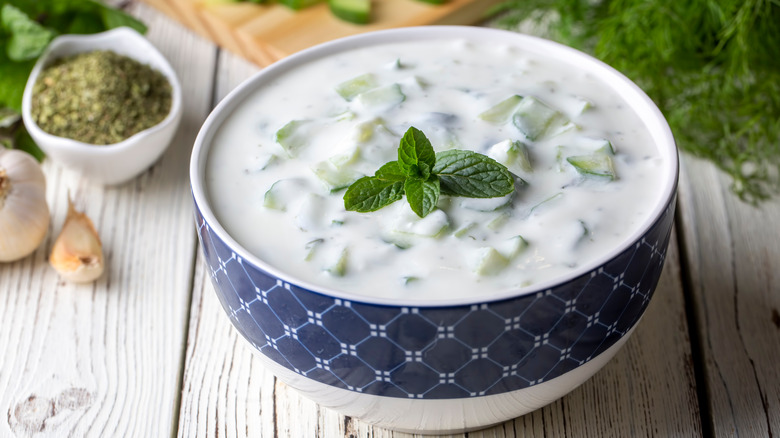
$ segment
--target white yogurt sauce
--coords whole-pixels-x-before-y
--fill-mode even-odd
[[[447,40],[398,43],[349,51],[308,63],[259,88],[226,119],[214,137],[206,169],[206,183],[211,205],[220,223],[238,243],[280,271],[315,285],[361,295],[431,301],[466,297],[523,287],[560,276],[611,251],[646,220],[660,196],[664,163],[643,123],[606,85],[566,64],[533,56],[516,47]],[[437,151],[454,148],[474,150],[502,161],[498,143],[508,140],[526,143],[532,170],[516,164],[507,167],[528,184],[518,186],[509,203],[492,211],[479,211],[502,205],[503,201],[441,197],[438,209],[420,221],[403,200],[372,213],[346,212],[343,203],[343,190],[332,193],[312,169],[329,169],[339,175],[371,175],[384,163],[397,159],[398,140],[411,125],[425,132]],[[512,122],[488,123],[478,115],[514,94],[532,97],[557,110],[572,124],[556,126],[532,142]],[[373,103],[359,96],[348,102],[334,90],[340,83],[364,74],[371,74],[380,88],[397,84],[405,99],[401,102]],[[617,151],[611,157],[617,177],[614,181],[583,176],[565,157],[592,153],[606,138]],[[293,120],[300,120],[290,141],[297,142],[292,156],[274,139],[277,131]],[[344,164],[337,172],[328,163]],[[518,246],[520,235],[528,247]],[[269,198],[265,194],[279,181]]]

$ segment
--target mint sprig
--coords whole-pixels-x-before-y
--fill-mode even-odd
[[[345,207],[348,211],[369,212],[378,210],[401,199],[405,194],[412,209],[420,218],[424,217],[436,207],[440,195],[482,198],[488,198],[509,195],[514,189],[514,179],[506,167],[486,156],[475,152],[464,150],[452,150],[436,153],[424,133],[411,126],[401,139],[398,151],[398,160],[389,162],[378,169],[373,176],[362,177],[349,186],[344,196]]]

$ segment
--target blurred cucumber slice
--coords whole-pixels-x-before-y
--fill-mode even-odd
[[[299,10],[313,5],[321,2],[323,0],[279,0],[279,4],[280,3],[294,10]]]
[[[360,94],[375,88],[379,86],[379,85],[374,75],[368,73],[353,78],[338,84],[335,88],[336,92],[343,98],[348,101],[350,101]]]
[[[355,99],[366,107],[389,107],[399,104],[404,101],[406,97],[402,92],[400,86],[396,84],[389,85],[373,89],[359,94]]]
[[[371,0],[329,0],[330,11],[339,18],[345,21],[357,24],[365,24],[370,21],[371,9]]]
[[[513,124],[527,139],[534,141],[542,137],[554,126],[564,126],[569,122],[560,112],[535,98],[530,96],[525,96],[518,106],[517,110],[512,117]]]
[[[494,248],[490,247],[484,247],[479,249],[476,264],[474,269],[475,273],[481,276],[489,276],[496,275],[509,265],[509,260]]]
[[[523,99],[523,96],[518,95],[514,95],[500,102],[478,115],[479,118],[490,123],[497,124],[505,123],[509,118]]]
[[[305,127],[311,121],[307,120],[292,120],[286,124],[275,133],[275,140],[287,153],[289,157],[296,157],[300,149],[307,144],[307,136],[304,131],[306,131]]]
[[[567,157],[566,160],[580,173],[586,176],[594,176],[611,180],[616,180],[616,175],[613,162],[611,156],[603,153],[595,153],[588,155],[583,155]]]

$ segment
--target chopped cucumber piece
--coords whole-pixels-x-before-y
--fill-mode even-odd
[[[275,140],[287,153],[290,158],[297,156],[300,149],[308,143],[308,135],[306,135],[306,126],[311,122],[308,120],[292,120],[286,124],[275,133]]]
[[[438,209],[433,211],[423,218],[420,218],[409,209],[403,212],[393,225],[392,231],[397,233],[410,234],[418,236],[433,238],[439,236],[449,225],[448,217],[444,211]]]
[[[413,246],[413,240],[411,234],[404,234],[393,231],[382,234],[381,238],[383,242],[393,245],[402,250],[405,250]]]
[[[594,176],[611,180],[616,180],[616,175],[613,162],[611,156],[603,153],[593,153],[595,154],[566,157],[566,160],[581,174],[588,176]]]
[[[394,70],[398,70],[408,67],[402,63],[400,59],[401,58],[396,58],[396,59],[387,65],[387,68]]]
[[[405,276],[401,278],[401,281],[404,286],[410,285],[408,284],[413,283],[420,280],[420,278],[415,276]]]
[[[402,92],[400,86],[397,84],[392,84],[390,85],[384,86],[367,91],[360,94],[355,98],[359,103],[365,107],[379,107],[384,108],[400,104],[405,100],[405,96]]]
[[[334,120],[338,122],[341,121],[349,121],[355,119],[356,115],[355,113],[349,110],[347,110],[332,116]]]
[[[519,141],[514,141],[507,139],[496,144],[490,147],[487,155],[505,166],[514,173],[519,173],[516,171],[530,172],[533,170],[531,164],[528,149],[526,145]]]
[[[269,166],[273,164],[278,160],[278,156],[274,154],[270,153],[260,153],[250,158],[245,172],[249,174],[254,174],[266,169]]]
[[[490,123],[497,124],[501,124],[507,121],[523,99],[523,96],[518,95],[514,95],[500,102],[478,115],[479,118]]]
[[[605,139],[606,143],[602,147],[596,150],[597,153],[599,153],[611,155],[615,155],[615,151],[614,147],[610,141],[606,140]]]
[[[364,175],[345,166],[337,167],[330,161],[324,161],[316,164],[311,169],[314,173],[326,186],[329,191],[334,192],[346,188],[358,179]]]
[[[353,164],[357,161],[360,155],[358,147],[354,145],[349,148],[349,149],[342,153],[332,156],[328,160],[336,169],[341,170],[346,166]]]
[[[361,75],[338,84],[335,89],[338,94],[347,101],[351,101],[360,94],[375,88],[379,86],[378,82],[373,74],[368,73]]]
[[[416,89],[423,90],[427,88],[430,84],[420,77],[418,76],[412,76],[402,80],[401,83],[408,89]]]
[[[572,108],[572,112],[575,116],[583,113],[587,110],[593,107],[593,103],[587,99],[577,96],[574,101]]]
[[[540,138],[546,134],[555,126],[564,126],[569,122],[561,113],[535,98],[530,96],[525,96],[522,100],[512,118],[514,126],[529,140],[534,141]]]
[[[517,235],[508,239],[502,243],[500,250],[501,254],[505,256],[509,260],[513,259],[522,253],[528,248],[529,244],[521,235]]]
[[[470,222],[466,224],[465,224],[459,228],[453,233],[456,238],[462,238],[466,236],[471,230],[475,228],[477,224],[474,222]]]
[[[554,137],[564,133],[568,131],[582,128],[578,125],[569,121],[563,117],[555,121],[547,132],[546,135],[550,137]]]
[[[514,192],[507,195],[498,197],[488,198],[469,198],[465,197],[460,199],[459,205],[464,208],[478,211],[487,212],[494,211],[507,205],[511,202]]]
[[[559,192],[545,199],[533,206],[530,210],[529,214],[534,212],[538,213],[540,209],[543,211],[544,209],[555,201],[564,197],[563,193]]]
[[[615,151],[614,147],[611,142],[607,139],[603,138],[583,138],[578,142],[586,151],[590,151],[598,153],[604,153],[610,155],[614,155]]]
[[[492,276],[497,274],[507,267],[509,263],[508,259],[495,249],[491,247],[484,247],[479,249],[479,251],[476,257],[475,273],[481,276]]]
[[[383,119],[378,117],[372,120],[361,123],[354,128],[351,141],[358,144],[360,149],[359,154],[362,162],[373,163],[379,166],[391,160],[397,160],[397,151],[386,146],[388,144],[398,143],[399,137],[387,128]]]
[[[279,0],[280,3],[294,10],[298,10],[306,8],[321,2],[323,0]]]
[[[510,212],[503,212],[497,216],[489,222],[486,226],[489,229],[495,231],[503,227],[508,220],[510,216]]]
[[[370,140],[374,136],[374,132],[378,125],[382,124],[381,119],[378,118],[371,121],[365,122],[358,124],[355,128],[354,139],[359,143],[364,143]]]
[[[371,0],[329,0],[330,11],[337,17],[348,22],[359,24],[366,24],[370,21],[371,9]]]
[[[346,247],[343,247],[333,255],[331,256],[330,263],[325,266],[324,270],[333,276],[342,277],[346,274],[348,261],[348,251]]]
[[[575,244],[575,246],[576,246],[589,239],[589,237],[591,233],[586,223],[582,220],[578,220],[579,223],[582,228],[582,233]]]
[[[322,222],[322,212],[324,209],[325,201],[324,197],[312,193],[308,193],[301,204],[297,213],[294,218],[295,222],[299,229],[305,232],[313,230],[319,227]]]
[[[286,211],[289,204],[300,197],[305,189],[305,185],[303,181],[299,179],[283,179],[273,183],[269,189],[265,192],[264,196],[263,207],[282,211]]]
[[[324,242],[324,239],[319,238],[308,242],[305,244],[306,255],[304,258],[305,261],[311,261],[313,258],[317,248]]]

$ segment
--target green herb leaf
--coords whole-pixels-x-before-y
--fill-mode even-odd
[[[440,195],[440,184],[439,180],[435,175],[426,180],[414,178],[408,178],[405,182],[404,187],[406,194],[408,203],[412,209],[419,217],[423,218],[435,208]]]
[[[355,211],[364,213],[378,210],[396,201],[402,199],[404,192],[404,181],[393,179],[386,179],[375,176],[363,177],[350,185],[343,197],[344,201],[345,209],[349,211]]]
[[[507,168],[487,156],[471,151],[453,150],[436,154],[430,142],[421,131],[411,126],[400,142],[398,153],[398,161],[389,162],[384,165],[371,177],[364,177],[358,180],[349,187],[344,196],[345,208],[350,211],[366,212],[375,211],[400,199],[406,194],[410,207],[419,217],[423,218],[435,209],[441,194],[482,198],[487,198],[507,195],[514,190],[514,180]]]
[[[23,62],[14,62],[9,59],[4,51],[0,49],[0,107],[8,107],[21,114],[21,105],[23,94],[27,79],[35,64],[34,60]]]
[[[56,35],[53,31],[42,26],[38,23],[31,19],[21,10],[9,4],[4,4],[0,12],[0,22],[4,28],[10,35],[6,43],[6,53],[9,59],[13,61],[28,61],[36,58],[41,54],[48,44],[51,39]]]
[[[111,8],[98,2],[94,2],[100,6],[99,12],[106,29],[111,29],[124,26],[132,28],[142,34],[148,30],[145,24],[131,16],[119,10]]]
[[[428,167],[428,175],[431,169],[435,164],[436,159],[435,152],[430,142],[422,132],[414,127],[410,127],[402,137],[398,151],[398,162],[401,170],[406,176],[422,177],[425,173],[423,164]]]
[[[110,7],[97,0],[0,0],[0,70],[0,108],[6,107],[21,113],[22,95],[29,75],[37,59],[54,36],[69,33],[94,33],[120,26],[128,26],[144,34],[147,26],[124,12]],[[13,137],[4,137],[3,143],[25,150],[40,159],[44,156],[23,128],[15,128]]]
[[[450,150],[436,154],[436,164],[432,172],[440,178],[442,194],[453,196],[460,196],[478,198],[488,198],[508,195],[514,190],[514,179],[509,171],[505,167],[489,157],[475,152],[462,150]]]
[[[15,134],[15,148],[26,152],[33,156],[39,163],[45,158],[45,154],[38,146],[26,130],[22,124],[17,130]]]
[[[680,149],[710,160],[733,178],[732,190],[742,199],[753,203],[780,194],[780,86],[780,59],[777,55],[780,44],[780,1],[701,0],[693,1],[663,0],[602,0],[595,2],[588,0],[507,0],[492,11],[501,14],[499,26],[515,29],[522,21],[535,20],[543,36],[588,52],[619,70],[638,84],[657,104],[667,119]]]
[[[381,179],[391,181],[403,181],[406,179],[406,175],[402,172],[399,165],[397,161],[393,161],[387,163],[381,167],[376,171],[375,176]]]

